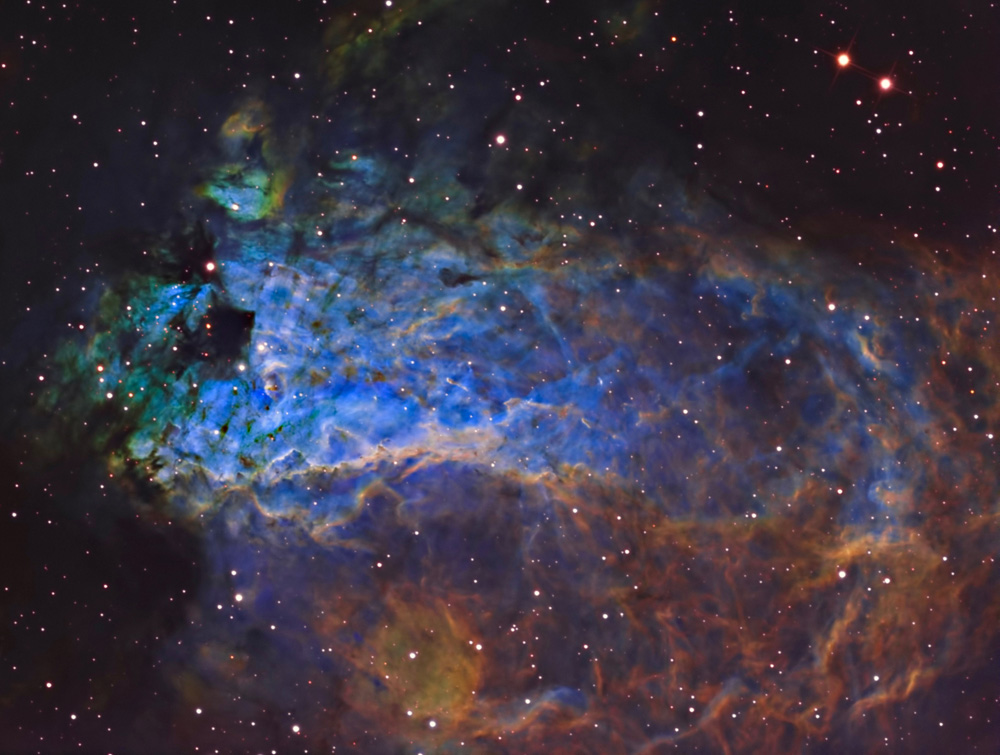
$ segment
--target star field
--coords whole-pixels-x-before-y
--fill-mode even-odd
[[[131,6],[16,0],[0,30],[0,241],[4,262],[0,508],[0,751],[19,753],[360,753],[993,752],[998,734],[997,464],[1000,370],[997,354],[996,161],[1000,114],[989,91],[997,8],[897,3],[619,3],[300,0],[268,6],[164,0]]]

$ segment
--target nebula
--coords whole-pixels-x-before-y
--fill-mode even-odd
[[[381,26],[364,17],[329,25],[327,55],[308,76],[325,93],[310,110],[261,91],[235,101],[189,188],[190,208],[177,221],[129,242],[134,264],[106,271],[83,303],[80,327],[57,339],[31,409],[38,453],[57,460],[67,447],[96,460],[101,490],[114,489],[143,526],[172,527],[196,541],[200,570],[194,590],[173,596],[185,613],[149,651],[164,692],[159,716],[171,723],[163,747],[258,751],[289,743],[306,751],[566,753],[862,751],[904,724],[929,747],[947,747],[936,711],[959,683],[994,663],[1000,614],[994,557],[997,529],[997,353],[991,347],[995,277],[872,222],[838,233],[827,219],[798,236],[731,214],[723,201],[697,192],[664,152],[608,151],[599,116],[584,121],[573,142],[547,146],[546,103],[501,106],[480,117],[474,91],[456,106],[437,87],[418,95],[423,68],[385,80],[392,40],[416,32],[415,5]],[[357,79],[386,85],[353,110],[331,95]]]

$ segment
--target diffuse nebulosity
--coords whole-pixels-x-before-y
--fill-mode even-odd
[[[129,491],[139,516],[174,521],[202,542],[205,574],[184,623],[157,650],[156,667],[176,697],[165,705],[178,745],[226,748],[238,737],[249,746],[349,747],[370,752],[530,751],[651,752],[661,748],[795,751],[809,743],[843,749],[883,737],[905,716],[932,741],[937,728],[921,705],[990,658],[998,612],[992,556],[980,545],[995,538],[997,478],[992,469],[996,358],[988,348],[993,282],[919,247],[861,228],[872,258],[740,225],[657,161],[616,163],[603,189],[595,177],[609,160],[589,142],[560,147],[558,165],[519,144],[538,129],[544,105],[498,116],[492,129],[435,94],[413,105],[416,75],[400,77],[371,109],[296,116],[260,96],[243,101],[222,124],[217,154],[193,186],[196,222],[136,245],[137,265],[108,276],[85,330],[60,343],[35,409],[56,419],[38,445],[88,444],[113,484]],[[361,65],[360,46],[377,44],[362,35],[323,61],[327,84],[335,89]],[[386,124],[393,104],[406,114],[438,112],[430,126]],[[404,155],[393,145],[398,135],[419,147]],[[452,115],[448,141],[434,133]],[[629,199],[610,207],[622,185]]]
[[[993,365],[963,320],[983,291],[971,275],[933,293],[911,272],[912,300],[887,299],[884,284],[866,270],[802,260],[802,248],[765,247],[685,224],[681,194],[672,221],[639,237],[505,203],[472,217],[473,196],[457,182],[441,186],[448,160],[413,166],[411,182],[378,153],[334,155],[293,199],[253,172],[222,165],[204,193],[221,207],[206,224],[143,250],[155,263],[108,281],[87,340],[67,340],[56,355],[62,376],[40,398],[67,417],[100,419],[88,434],[116,479],[140,483],[158,510],[202,532],[209,566],[196,609],[162,659],[184,702],[177,711],[192,742],[218,740],[196,722],[293,710],[295,734],[314,744],[365,741],[370,748],[447,749],[471,742],[510,752],[541,746],[624,752],[667,743],[743,746],[875,733],[881,716],[940,682],[940,675],[979,663],[992,600],[974,621],[964,607],[990,584],[990,567],[966,558],[961,543],[992,531],[995,480],[976,461],[990,454],[995,410],[979,400]],[[934,264],[913,248],[914,270]]]

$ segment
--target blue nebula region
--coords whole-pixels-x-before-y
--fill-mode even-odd
[[[992,436],[958,415],[955,395],[928,388],[935,367],[923,356],[944,341],[948,320],[912,273],[913,299],[892,299],[877,279],[835,261],[802,263],[801,248],[736,227],[710,233],[689,222],[710,207],[692,208],[682,194],[659,196],[662,223],[634,232],[581,205],[575,214],[536,210],[516,195],[483,211],[441,154],[400,171],[388,156],[337,154],[307,178],[291,169],[222,167],[202,188],[203,220],[146,245],[136,268],[106,279],[86,331],[62,342],[38,409],[92,422],[72,440],[93,447],[141,516],[187,529],[200,541],[205,572],[183,622],[156,651],[156,665],[170,690],[171,746],[228,747],[236,731],[249,748],[288,744],[311,751],[418,752],[653,752],[662,746],[733,752],[764,741],[781,751],[818,738],[849,745],[879,730],[880,713],[906,702],[915,683],[931,689],[950,664],[973,661],[982,646],[940,592],[931,599],[941,610],[927,622],[925,582],[947,568],[969,526],[931,513],[926,503],[950,485],[968,485]],[[962,425],[963,449],[941,447],[940,428]]]

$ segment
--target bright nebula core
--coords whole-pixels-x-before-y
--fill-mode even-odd
[[[902,725],[939,744],[937,709],[962,680],[997,666],[995,441],[997,353],[980,336],[992,319],[995,282],[971,266],[952,265],[922,244],[858,225],[833,241],[780,233],[732,216],[720,202],[694,193],[669,144],[649,153],[605,148],[601,130],[616,117],[592,102],[574,139],[538,143],[555,108],[537,87],[522,95],[499,81],[468,84],[457,104],[415,74],[383,79],[371,101],[346,102],[333,96],[388,37],[416,29],[411,9],[359,42],[335,46],[304,78],[326,82],[311,107],[293,109],[267,88],[235,99],[188,189],[189,202],[167,226],[128,240],[122,263],[79,294],[81,316],[55,340],[36,376],[28,424],[39,459],[86,458],[95,472],[78,480],[93,500],[113,499],[133,525],[193,542],[185,590],[136,598],[154,618],[178,610],[146,652],[160,701],[145,730],[120,746],[140,746],[151,731],[171,751],[595,753],[862,751]],[[111,664],[80,675],[99,682],[128,672]],[[98,713],[116,699],[110,691],[87,704]],[[55,667],[38,664],[22,691]],[[480,102],[488,89],[504,102],[490,109]]]

